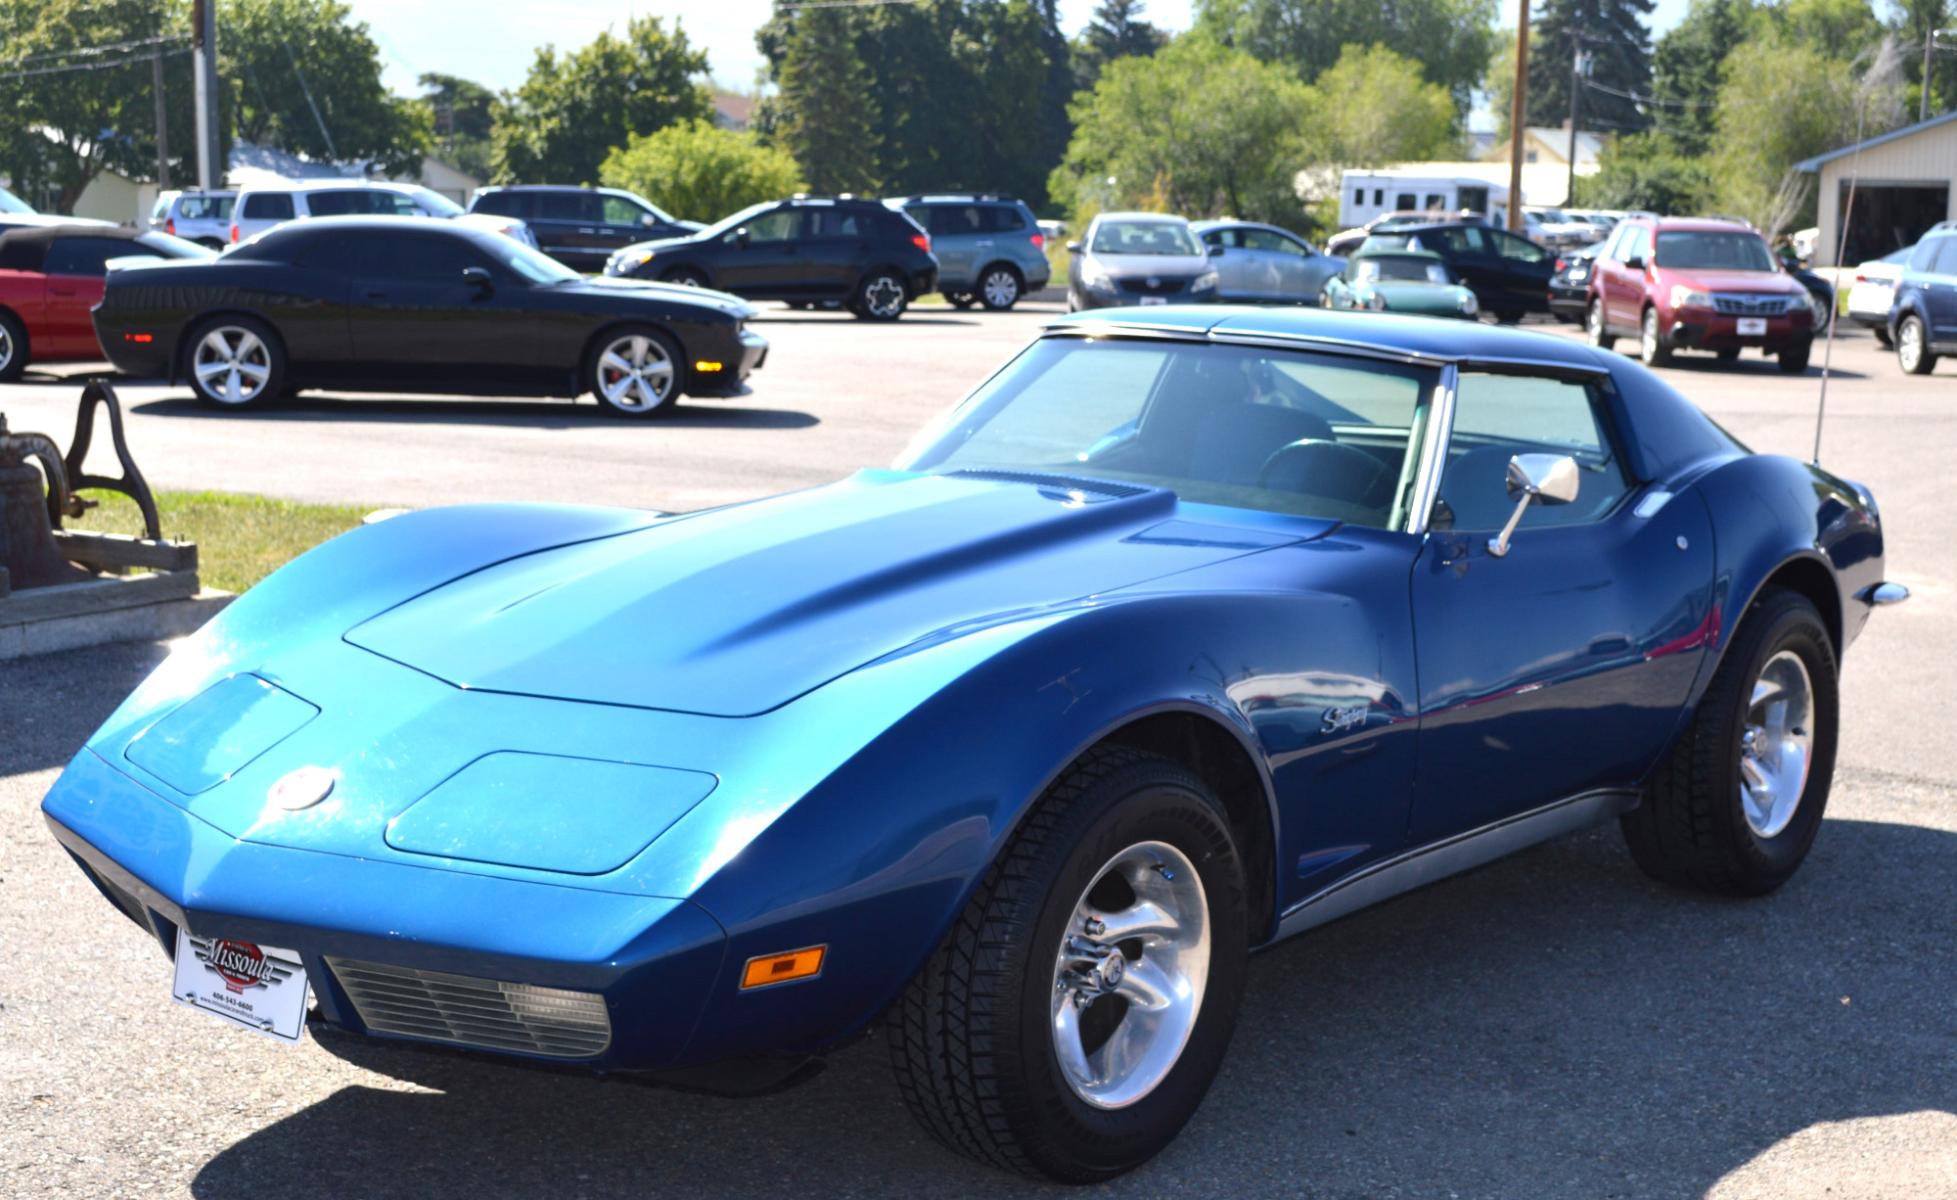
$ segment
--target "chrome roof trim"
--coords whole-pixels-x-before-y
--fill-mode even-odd
[[[1438,493],[1453,425],[1460,372],[1455,365],[1449,364],[1443,367],[1440,379],[1434,393],[1423,435],[1413,492],[1406,518],[1407,532],[1419,538],[1427,533]]]

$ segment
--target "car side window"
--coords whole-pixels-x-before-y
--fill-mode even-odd
[[[1935,264],[1930,270],[1939,275],[1957,275],[1957,237],[1944,237],[1936,240],[1937,252]]]
[[[531,215],[528,193],[502,191],[485,193],[474,202],[473,211],[488,214],[523,218]]]
[[[1546,257],[1545,252],[1539,247],[1526,239],[1510,234],[1497,231],[1485,235],[1492,239],[1500,256],[1505,259],[1533,263],[1543,262]]]
[[[862,224],[856,212],[833,209],[810,210],[805,219],[806,236],[812,238],[843,239],[862,237]]]
[[[1244,244],[1248,249],[1304,257],[1309,254],[1308,249],[1294,239],[1274,231],[1253,229],[1244,231],[1243,238]]]
[[[1600,519],[1612,511],[1632,486],[1615,448],[1600,396],[1590,384],[1551,378],[1467,372],[1459,376],[1452,436],[1433,519],[1434,529],[1499,530],[1516,505],[1506,489],[1507,461],[1515,454],[1538,453],[1569,455],[1578,463],[1580,479],[1578,499],[1565,505],[1531,504],[1520,528],[1581,524]]]
[[[1237,248],[1243,245],[1242,234],[1240,230],[1229,228],[1207,230],[1201,237],[1206,245],[1219,246],[1230,248]]]
[[[461,285],[461,273],[467,267],[488,266],[465,242],[457,238],[436,236],[395,236],[385,238],[372,252],[377,274],[401,281],[450,283]]]
[[[56,238],[50,244],[44,260],[43,273],[51,275],[101,277],[106,273],[105,263],[111,258],[146,253],[138,244],[126,240],[88,237]]]
[[[638,226],[646,218],[652,215],[648,211],[626,198],[612,195],[602,195],[601,200],[603,222],[608,224]]]
[[[1016,206],[999,204],[985,206],[983,210],[983,226],[985,232],[998,233],[1016,232],[1026,227],[1026,220]]]
[[[779,208],[751,219],[745,227],[748,231],[750,242],[776,242],[792,240],[796,235],[799,223],[797,210],[790,208]]]
[[[1488,252],[1481,229],[1469,226],[1458,226],[1440,230],[1439,239],[1443,248],[1450,253],[1466,255],[1480,255]]]
[[[591,220],[596,216],[595,205],[586,206],[586,195],[579,192],[544,192],[533,195],[533,201],[536,206],[536,219],[572,222]]]
[[[245,197],[241,215],[247,220],[289,220],[295,216],[293,197],[288,193],[258,193]]]
[[[1933,271],[1940,247],[1953,239],[1941,238],[1925,238],[1915,248],[1907,264],[1908,269],[1915,272],[1929,273]]]

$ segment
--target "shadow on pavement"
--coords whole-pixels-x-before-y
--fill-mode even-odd
[[[168,648],[162,643],[125,643],[63,651],[0,663],[0,777],[64,765],[129,693],[164,659]]]
[[[426,398],[381,398],[323,395],[305,395],[245,413],[229,413],[209,407],[188,396],[155,400],[136,405],[134,411],[151,416],[232,421],[317,421],[509,426],[549,429],[602,428],[638,428],[647,429],[706,428],[800,429],[820,424],[818,416],[798,410],[734,407],[713,399],[683,399],[669,415],[652,419],[616,418],[592,402]]]
[[[1634,870],[1609,828],[1545,847],[1342,922],[1256,958],[1236,1039],[1213,1094],[1163,1157],[1098,1192],[1114,1195],[1269,1196],[1696,1196],[1790,1135],[1819,1122],[1957,1107],[1950,996],[1957,993],[1957,949],[1941,899],[1957,872],[1957,835],[1906,825],[1830,820],[1806,869],[1774,898],[1720,902],[1653,886]],[[734,1101],[564,1075],[511,1070],[468,1057],[434,1056],[352,1039],[360,1063],[438,1090],[410,1092],[355,1086],[240,1139],[201,1168],[192,1190],[205,1200],[256,1195],[273,1179],[281,1196],[476,1197],[490,1195],[1021,1196],[1036,1188],[942,1152],[907,1119],[876,1041],[851,1046],[811,1083],[776,1096]]]

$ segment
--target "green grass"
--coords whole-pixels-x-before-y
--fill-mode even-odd
[[[164,537],[195,542],[199,547],[200,579],[205,586],[240,593],[304,551],[359,524],[372,507],[305,504],[252,495],[203,491],[156,493]],[[143,532],[140,512],[132,501],[116,493],[89,490],[83,494],[101,504],[81,519],[63,522],[68,528],[137,535]]]

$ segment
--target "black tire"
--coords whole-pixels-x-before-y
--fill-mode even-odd
[[[662,330],[647,325],[626,325],[608,329],[589,346],[580,381],[607,414],[638,419],[658,419],[672,415],[688,381],[686,360],[679,342]],[[663,374],[657,369],[663,358],[666,387],[662,392],[657,385]],[[626,382],[636,373],[639,384]],[[627,349],[614,354],[622,344]]]
[[[1655,772],[1640,806],[1619,820],[1634,860],[1648,875],[1660,881],[1727,895],[1764,895],[1783,884],[1803,862],[1820,827],[1829,793],[1836,749],[1838,706],[1836,661],[1829,633],[1811,602],[1796,592],[1767,588],[1747,611],[1688,727]],[[1740,795],[1742,744],[1749,702],[1763,667],[1785,651],[1799,657],[1811,687],[1811,747],[1804,784],[1789,822],[1772,836],[1764,837],[1748,822]]]
[[[1927,329],[1920,317],[1914,314],[1906,315],[1898,324],[1895,345],[1899,365],[1906,374],[1927,375],[1934,371],[1938,357],[1931,349]]]
[[[1782,372],[1790,374],[1799,374],[1805,372],[1809,365],[1811,356],[1812,342],[1808,340],[1791,344],[1783,348],[1777,356],[1777,363]]]
[[[1587,306],[1585,324],[1587,337],[1590,345],[1600,350],[1609,351],[1615,347],[1616,337],[1610,334],[1605,320],[1604,307],[1601,298],[1592,298]]]
[[[1024,282],[1018,270],[1006,262],[987,265],[979,274],[979,285],[976,295],[979,302],[986,310],[997,312],[1010,311],[1023,296]]]
[[[282,341],[270,324],[251,316],[227,315],[208,318],[194,325],[182,341],[180,370],[199,401],[218,409],[235,410],[261,406],[287,393],[287,358]],[[205,373],[202,368],[218,366],[226,360],[214,349],[221,341],[239,368],[235,372]],[[261,377],[254,374],[253,369],[263,373]]]
[[[19,379],[31,360],[31,347],[24,324],[11,312],[0,309],[0,382],[12,382]]]
[[[708,287],[709,282],[705,274],[696,268],[682,266],[665,271],[659,276],[660,282],[692,287]]]
[[[1654,307],[1647,307],[1642,314],[1640,332],[1640,358],[1647,366],[1656,367],[1667,365],[1671,361],[1672,351],[1661,332],[1659,317]]]
[[[1504,325],[1513,325],[1521,322],[1525,314],[1518,310],[1505,309],[1494,312],[1494,318],[1496,323]]]
[[[1741,347],[1727,347],[1719,349],[1716,353],[1718,360],[1723,363],[1731,363],[1737,361],[1741,354]]]
[[[960,292],[945,292],[941,293],[950,305],[961,310],[970,309],[977,301],[972,293]]]
[[[1108,1179],[1141,1164],[1169,1143],[1199,1106],[1227,1049],[1244,986],[1248,933],[1243,870],[1227,817],[1204,782],[1180,764],[1117,746],[1088,752],[1050,787],[989,871],[943,944],[889,1014],[888,1043],[900,1090],[915,1117],[946,1146],[987,1164],[1075,1184]],[[1093,1107],[1079,1096],[1063,1073],[1051,1028],[1057,957],[1089,884],[1114,857],[1144,841],[1166,842],[1193,863],[1205,895],[1210,951],[1207,982],[1186,1042],[1157,1085],[1123,1108]]]
[[[849,305],[850,311],[860,319],[883,322],[890,322],[899,319],[908,307],[909,295],[903,279],[895,272],[882,267],[867,272],[853,293]]]
[[[1877,326],[1871,330],[1879,346],[1884,349],[1889,349],[1893,347],[1893,341],[1889,332],[1885,327]]]

